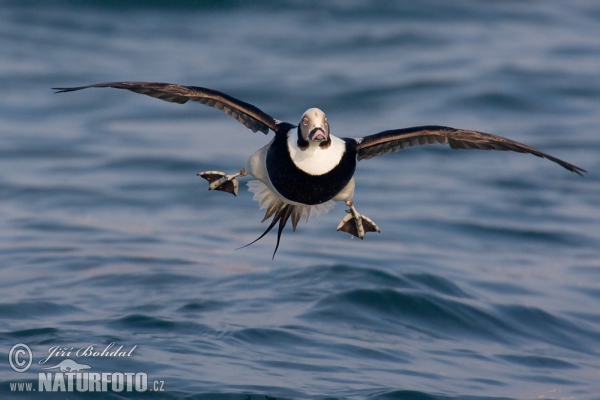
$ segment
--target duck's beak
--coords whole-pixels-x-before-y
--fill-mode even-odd
[[[315,127],[309,134],[309,136],[310,140],[314,141],[318,141],[318,142],[326,140],[326,135],[322,128],[318,127]]]

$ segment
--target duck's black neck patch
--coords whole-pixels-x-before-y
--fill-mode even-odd
[[[323,141],[319,143],[319,147],[323,149],[326,149],[330,147],[332,142],[331,141],[331,137],[329,134],[327,140]]]
[[[301,129],[300,124],[297,129],[297,145],[300,150],[306,150],[309,146],[309,142],[302,137]]]

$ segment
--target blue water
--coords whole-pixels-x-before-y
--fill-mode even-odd
[[[145,393],[145,397],[219,399],[311,399],[600,398],[600,3],[588,1],[489,1],[485,2],[287,1],[248,5],[245,1],[178,2],[70,1],[46,2],[0,1],[0,398],[47,398],[50,394],[10,392],[10,383],[36,383],[49,348],[117,345],[134,351],[130,357],[69,357],[96,372],[143,372],[164,383],[164,393]],[[425,146],[358,163],[355,202],[358,210],[375,221],[382,231],[360,240],[334,230],[345,213],[341,204],[319,219],[285,230],[277,256],[271,260],[276,234],[238,251],[263,232],[262,215],[242,181],[239,197],[211,191],[196,173],[207,170],[238,171],[252,152],[270,140],[217,111],[194,104],[178,105],[110,88],[56,95],[50,88],[119,80],[162,81],[215,88],[254,104],[278,119],[296,122],[307,108],[318,107],[327,112],[333,135],[357,137],[393,128],[437,124],[489,132],[524,142],[590,171],[582,178],[535,156],[501,152],[456,151],[440,146]],[[17,373],[8,364],[9,349],[19,342],[31,347],[34,362],[27,372]],[[55,398],[87,398],[89,393],[56,393]],[[137,397],[140,393],[108,392],[101,397]],[[55,365],[66,357],[56,357],[45,365]]]

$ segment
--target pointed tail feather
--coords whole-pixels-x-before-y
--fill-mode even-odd
[[[282,209],[281,210],[283,211],[281,216],[279,219],[279,225],[278,230],[277,241],[275,249],[272,258],[273,260],[278,249],[280,242],[281,235],[284,227],[285,227],[287,221],[294,210],[295,206],[291,205],[292,204],[288,204]]]
[[[268,218],[275,212],[273,219],[265,231],[256,239],[250,243],[236,249],[237,250],[247,247],[253,244],[263,238],[266,234],[270,232],[275,225],[279,222],[277,241],[273,257],[274,258],[277,251],[280,243],[280,239],[284,228],[288,220],[295,210],[296,206],[289,204],[285,204],[281,201],[277,206],[276,212],[274,207],[269,207],[267,214],[263,220],[263,222]]]

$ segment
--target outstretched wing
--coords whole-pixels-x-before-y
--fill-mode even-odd
[[[109,82],[77,87],[65,88],[52,88],[59,93],[69,92],[89,88],[101,88],[110,87],[120,89],[125,89],[137,93],[143,94],[169,102],[183,104],[191,100],[221,110],[230,115],[248,128],[255,132],[260,131],[267,134],[270,129],[277,133],[280,127],[279,123],[272,117],[256,107],[226,94],[218,91],[201,87],[191,86],[185,86],[174,84],[150,82]]]
[[[586,171],[581,168],[521,143],[498,136],[480,132],[440,126],[423,126],[385,131],[359,139],[356,147],[358,160],[367,159],[387,153],[398,151],[411,146],[431,144],[449,144],[452,149],[468,149],[491,150],[512,151],[531,154],[548,159],[579,175]]]

